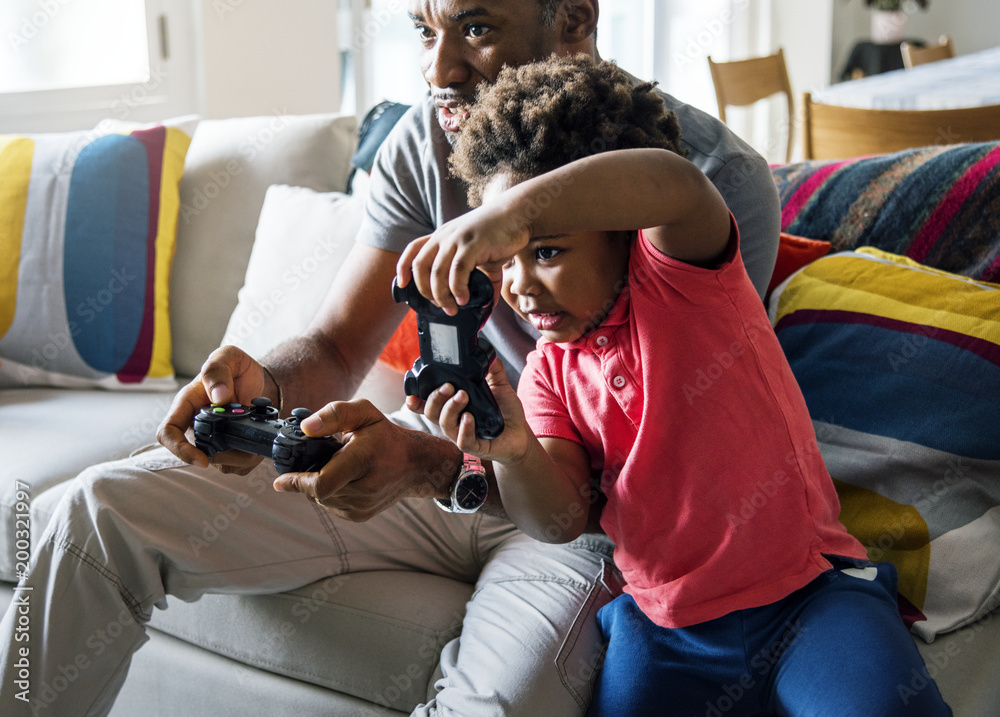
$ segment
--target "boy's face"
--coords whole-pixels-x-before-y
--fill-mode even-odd
[[[528,321],[548,340],[554,342],[571,342],[598,326],[608,313],[626,282],[630,244],[624,232],[591,231],[545,237],[533,237],[528,245],[503,266],[501,292],[504,299],[521,317]],[[484,201],[511,186],[507,178],[500,174],[486,187]]]

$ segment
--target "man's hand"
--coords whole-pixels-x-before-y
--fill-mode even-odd
[[[461,454],[446,441],[428,434],[403,428],[391,422],[368,401],[363,399],[330,403],[303,421],[300,428],[308,435],[315,437],[341,433],[344,445],[320,471],[308,473],[289,473],[279,476],[274,483],[275,490],[303,493],[340,517],[356,522],[366,521],[404,498],[411,497],[429,498],[445,494],[445,487],[451,484],[461,462]]]
[[[223,472],[245,474],[259,464],[261,457],[239,451],[228,451],[214,455],[211,460],[191,442],[186,434],[193,424],[194,417],[202,407],[210,403],[249,402],[254,398],[265,395],[265,376],[260,364],[242,350],[232,346],[225,346],[213,352],[203,366],[200,374],[177,394],[157,433],[157,440],[179,458],[187,463],[203,467],[211,464]]]

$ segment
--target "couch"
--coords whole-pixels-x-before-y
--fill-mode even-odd
[[[18,320],[30,287],[24,274],[51,271],[51,247],[32,263],[31,248],[22,249],[18,290],[0,288],[0,446],[6,459],[0,477],[0,574],[3,605],[9,601],[30,539],[38,537],[65,483],[90,464],[127,455],[149,443],[178,383],[196,374],[207,354],[224,340],[258,354],[305,325],[353,237],[365,194],[363,171],[355,176],[351,194],[345,193],[358,129],[354,118],[335,115],[165,122],[162,128],[105,126],[84,135],[56,161],[46,201],[68,205],[29,210],[35,197],[4,190],[3,173],[24,165],[25,148],[10,161],[11,142],[0,138],[0,216],[24,216],[26,225],[41,211],[79,217],[102,200],[75,187],[65,164],[85,162],[90,146],[136,136],[161,170],[159,183],[141,187],[140,195],[159,197],[140,219],[152,227],[126,279],[147,269],[145,282],[80,279],[83,285],[60,284],[67,297],[55,319],[33,320],[35,337]],[[879,558],[898,559],[908,592],[900,602],[928,668],[899,690],[902,699],[934,677],[957,715],[1000,715],[1000,620],[993,619],[998,589],[994,516],[1000,501],[987,484],[1000,478],[1000,461],[994,451],[931,445],[915,455],[958,460],[960,481],[925,472],[908,473],[924,503],[907,512],[877,421],[845,422],[848,411],[868,416],[878,377],[853,384],[858,367],[835,365],[849,345],[871,345],[871,335],[844,341],[826,332],[830,326],[870,329],[877,319],[844,319],[865,314],[866,294],[849,311],[840,294],[862,286],[908,285],[908,276],[877,274],[884,268],[970,287],[972,303],[994,319],[998,302],[985,280],[1000,281],[1000,186],[995,147],[969,149],[962,160],[942,149],[930,148],[897,156],[774,167],[784,210],[782,254],[769,307],[814,413],[823,451],[844,501],[846,521]],[[458,636],[472,585],[426,574],[393,570],[336,577],[288,593],[268,596],[209,596],[190,604],[174,601],[151,620],[149,643],[138,652],[113,715],[404,715],[433,692],[441,647]],[[129,348],[147,341],[145,352],[102,349],[115,338],[84,336],[102,317],[97,309],[122,303],[126,294],[143,310],[118,319],[133,326]],[[916,384],[895,382],[879,390],[880,417],[893,416],[892,390],[908,411],[938,427],[954,418],[933,408],[945,390],[928,394],[931,406],[909,398]],[[376,365],[358,392],[390,411],[403,402],[398,359]],[[973,336],[982,368],[998,363],[996,323],[949,330]],[[898,352],[907,366],[919,366],[939,333],[904,331]],[[87,262],[113,268],[116,258],[94,258],[77,248],[63,250],[65,273]],[[982,410],[960,425],[999,447],[997,422],[978,424]],[[234,517],[225,507],[199,539],[210,543]],[[960,279],[898,262],[901,253],[966,277]],[[103,186],[133,192],[137,179],[124,170]],[[55,154],[42,152],[50,138],[34,137],[34,165]],[[959,525],[974,525],[958,544],[945,540]],[[996,376],[990,373],[979,386],[998,398]],[[863,244],[882,248],[887,255],[849,252]],[[844,257],[864,264],[862,269],[828,265]],[[839,323],[816,319],[825,308],[838,312]],[[893,445],[919,445],[919,440],[896,436]],[[64,324],[75,307],[80,326]],[[891,302],[906,315],[906,301]]]

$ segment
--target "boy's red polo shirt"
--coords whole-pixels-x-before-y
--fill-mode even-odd
[[[809,413],[760,300],[743,267],[735,224],[728,259],[717,269],[698,268],[663,255],[640,233],[630,257],[629,283],[600,327],[570,344],[541,342],[529,357],[518,391],[535,434],[579,442],[588,450],[608,500],[600,523],[616,544],[615,558],[639,607],[658,625],[680,627],[714,619],[735,610],[769,604],[788,595],[831,567],[824,554],[866,560],[865,548],[839,524],[839,501],[819,453]]]

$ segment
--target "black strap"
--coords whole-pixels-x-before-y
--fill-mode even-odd
[[[393,127],[410,106],[405,104],[388,101],[384,101],[375,105],[365,116],[359,129],[359,143],[356,151],[350,161],[351,169],[347,182],[347,193],[351,194],[353,179],[356,172],[359,168],[366,173],[370,172],[378,149]]]

